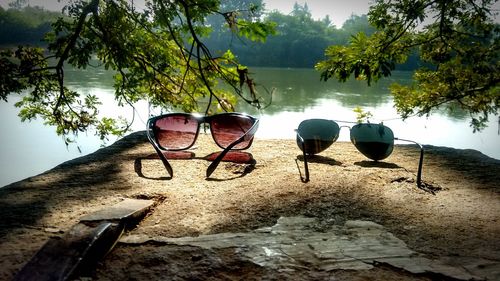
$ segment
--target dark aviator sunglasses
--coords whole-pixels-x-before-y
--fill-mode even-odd
[[[242,113],[225,113],[208,116],[202,116],[186,113],[171,113],[150,118],[147,123],[147,134],[148,138],[164,165],[169,175],[173,178],[173,170],[165,155],[165,152],[187,150],[193,146],[198,136],[201,124],[205,123],[209,125],[212,137],[217,145],[223,149],[208,167],[206,173],[207,178],[210,176],[229,151],[234,150],[243,150],[249,148],[253,142],[253,138],[258,128],[259,119]]]
[[[421,188],[421,178],[424,150],[422,145],[413,141],[394,137],[393,131],[388,127],[382,124],[361,123],[337,121],[322,119],[309,119],[301,122],[296,131],[297,135],[296,138],[297,144],[303,153],[305,173],[305,178],[301,178],[305,182],[309,181],[309,172],[307,160],[307,155],[315,155],[325,150],[337,140],[342,127],[346,127],[350,129],[350,137],[351,141],[357,149],[359,151],[368,158],[377,161],[385,159],[392,153],[394,145],[394,140],[409,142],[416,144],[420,147],[420,156],[416,181],[419,188]],[[339,126],[337,122],[357,124],[351,127],[347,126]]]

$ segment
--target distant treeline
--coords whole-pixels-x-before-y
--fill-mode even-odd
[[[39,7],[27,6],[21,9],[15,9],[11,8],[6,10],[0,7],[0,45],[9,45],[28,44],[41,45],[44,34],[51,30],[51,23],[61,16],[61,13],[48,11]]]
[[[264,15],[265,19],[276,22],[277,34],[268,37],[267,42],[254,42],[238,37],[229,30],[220,16],[208,18],[207,22],[213,28],[210,37],[204,38],[204,41],[212,51],[214,56],[229,49],[236,55],[242,64],[251,66],[274,67],[290,67],[311,68],[319,61],[324,59],[324,50],[331,45],[340,45],[347,44],[351,36],[359,32],[363,32],[369,35],[376,31],[369,23],[366,15],[353,15],[339,28],[334,26],[328,16],[321,20],[314,20],[306,4],[303,6],[296,4],[292,13],[285,15],[278,11],[273,11]],[[20,9],[4,9],[0,6],[0,45],[9,45],[28,44],[41,45],[44,34],[50,31],[52,22],[62,13],[49,11],[39,7],[27,6]],[[420,63],[417,55],[412,55],[406,64],[399,66],[399,70],[410,70],[418,68]]]
[[[237,37],[225,27],[221,28],[216,19],[208,18],[208,23],[212,26],[213,32],[205,41],[211,50],[225,51],[230,48],[242,64],[252,66],[311,68],[319,61],[324,59],[324,53],[326,48],[331,45],[343,45],[348,44],[351,37],[359,32],[363,32],[369,36],[377,30],[369,24],[367,15],[353,15],[339,28],[333,25],[329,17],[319,20],[313,19],[311,13],[306,5],[295,4],[293,11],[289,14],[284,14],[278,11],[272,11],[263,17],[276,23],[277,34],[268,37],[264,43],[245,40]],[[397,70],[412,70],[418,68],[420,64],[416,51],[404,65],[398,65]]]

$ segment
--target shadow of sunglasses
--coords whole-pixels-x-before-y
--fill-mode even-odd
[[[417,186],[421,189],[421,177],[424,151],[423,146],[416,142],[409,140],[394,137],[392,130],[388,127],[382,124],[360,123],[352,123],[356,125],[351,127],[347,126],[340,126],[334,120],[320,119],[309,119],[301,122],[296,130],[297,135],[296,140],[298,147],[302,150],[303,154],[305,173],[305,177],[300,176],[303,182],[309,182],[309,173],[307,156],[317,154],[325,150],[329,147],[338,139],[341,128],[345,127],[350,129],[350,139],[359,152],[371,160],[378,161],[385,159],[392,153],[394,146],[394,141],[398,140],[413,143],[418,145],[420,149],[420,157],[417,175]],[[348,124],[353,122],[344,122]]]
[[[194,152],[190,151],[165,151],[161,153],[167,158],[174,160],[191,160],[195,159],[199,160],[214,161],[223,152],[214,152],[202,157],[196,156]],[[251,153],[240,151],[230,151],[222,158],[221,162],[228,162],[238,164],[255,165],[256,161]],[[172,177],[154,177],[148,176],[143,173],[143,160],[159,160],[160,156],[156,153],[154,153],[149,155],[141,157],[136,158],[134,162],[134,170],[139,177],[150,179],[161,180],[170,180]]]

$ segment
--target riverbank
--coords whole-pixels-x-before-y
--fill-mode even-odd
[[[422,179],[429,190],[418,189],[414,181],[418,163],[419,150],[414,146],[396,146],[392,156],[378,164],[368,161],[349,143],[338,142],[310,162],[311,182],[300,182],[299,168],[303,174],[303,163],[294,140],[255,140],[249,152],[256,162],[249,164],[222,163],[209,180],[203,178],[209,162],[201,158],[219,150],[209,136],[201,135],[194,151],[196,159],[171,161],[175,176],[169,179],[160,160],[154,158],[154,152],[143,132],[138,132],[92,154],[66,162],[43,174],[0,188],[0,204],[3,213],[0,223],[0,279],[9,281],[50,237],[62,235],[82,217],[127,198],[153,199],[156,203],[155,208],[136,228],[124,234],[122,240],[92,274],[96,280],[157,279],[179,280],[201,278],[214,280],[261,279],[320,279],[334,276],[344,280],[360,280],[367,276],[380,280],[430,280],[433,273],[416,275],[387,264],[374,264],[371,269],[350,270],[340,269],[328,271],[294,267],[293,271],[268,268],[239,258],[234,248],[218,250],[151,242],[129,243],[126,237],[180,237],[227,233],[246,233],[275,225],[280,217],[306,217],[315,219],[314,229],[318,232],[325,232],[352,220],[369,221],[381,226],[404,243],[407,248],[431,260],[447,260],[459,267],[476,263],[479,269],[500,264],[500,161],[489,158],[476,151],[426,146]],[[500,277],[500,272],[469,269],[472,275],[490,279]]]

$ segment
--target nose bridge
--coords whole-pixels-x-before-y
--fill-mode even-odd
[[[351,127],[347,125],[341,125],[343,126],[339,126],[339,136],[341,131],[342,131],[342,128],[347,128],[349,130],[349,134],[351,130]]]
[[[204,133],[206,133],[208,128],[210,127],[211,116],[200,116],[196,115],[193,117],[195,117],[198,123],[198,128],[202,128]]]

